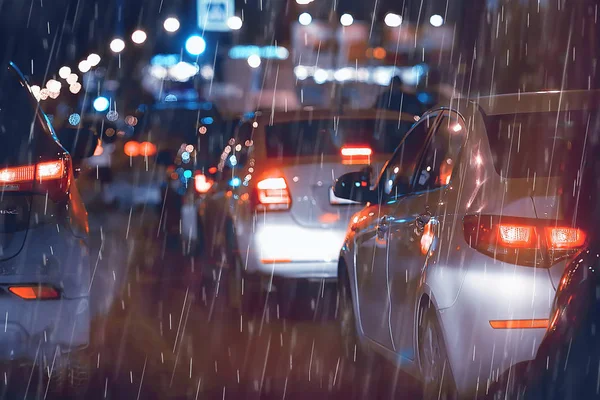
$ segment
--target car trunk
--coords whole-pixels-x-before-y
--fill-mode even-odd
[[[4,192],[0,197],[0,260],[5,260],[15,256],[20,252],[25,241],[29,224],[29,220],[31,209],[31,195],[19,194]]]
[[[287,183],[292,200],[290,211],[295,221],[300,225],[307,227],[339,229],[346,229],[350,217],[364,205],[337,198],[333,194],[332,188],[337,178],[346,173],[357,171],[369,165],[368,163],[344,164],[340,157],[323,157],[323,159],[300,162],[296,159],[294,164],[286,162],[282,163],[286,167],[278,167],[277,170],[281,172]],[[373,176],[376,177],[390,155],[383,155],[372,160],[370,165],[373,169]]]

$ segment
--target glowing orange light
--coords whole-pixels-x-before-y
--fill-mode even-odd
[[[98,156],[102,155],[104,150],[101,144],[99,144],[94,151],[94,156]]]
[[[207,179],[205,175],[203,174],[196,174],[195,177],[195,188],[198,193],[203,194],[208,192],[212,186],[213,184],[212,180]]]
[[[149,142],[142,142],[139,147],[139,154],[143,156],[152,156],[157,153],[155,152],[157,151],[156,147],[153,143]]]
[[[29,300],[38,299],[55,299],[59,297],[59,293],[54,288],[46,286],[13,286],[9,287],[9,291],[14,294],[23,299]]]
[[[429,252],[431,245],[433,242],[434,236],[433,232],[432,225],[433,224],[429,223],[425,226],[423,234],[421,237],[420,242],[420,249],[422,254],[425,255]]]
[[[132,157],[138,156],[140,153],[140,144],[136,141],[130,141],[124,144],[124,152],[127,156]]]
[[[208,170],[209,173],[212,174],[216,174],[217,172],[217,168],[215,167],[210,167]]]
[[[524,320],[493,320],[489,321],[492,328],[497,329],[544,329],[548,328],[549,323],[549,319],[526,319]]]
[[[386,57],[387,53],[385,49],[381,47],[378,47],[373,50],[373,57],[377,59],[382,59]]]
[[[323,213],[319,218],[319,222],[324,223],[332,223],[337,222],[340,218],[340,216],[338,214],[334,213]]]

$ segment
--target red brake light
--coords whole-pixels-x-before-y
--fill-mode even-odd
[[[372,153],[372,149],[368,147],[342,147],[341,152],[342,158],[342,163],[346,165],[365,164],[369,164]]]
[[[69,178],[67,172],[67,167],[69,162],[68,158],[41,162],[34,165],[18,166],[5,168],[0,170],[0,183],[5,185],[4,191],[16,191],[18,192],[31,191],[46,193],[55,201],[66,193],[69,183]]]
[[[7,168],[0,170],[0,182],[5,183],[14,183],[26,181],[32,181],[34,178],[34,173],[35,171],[34,166],[30,165],[31,166],[24,166]]]
[[[57,299],[60,297],[58,291],[54,288],[50,286],[41,286],[37,285],[35,286],[13,286],[9,287],[9,291],[19,297],[23,299],[29,300],[40,299],[44,300]]]
[[[360,156],[367,157],[372,155],[372,149],[368,147],[342,147],[341,152],[342,156],[347,157]]]
[[[37,164],[37,180],[42,181],[56,179],[61,179],[64,175],[65,169],[64,160],[58,160],[56,161],[42,162]]]
[[[282,177],[273,177],[264,179],[258,182],[256,186],[256,208],[260,210],[286,210],[290,208],[291,202],[291,197],[285,179]]]
[[[554,249],[569,249],[582,247],[585,242],[586,236],[582,230],[576,228],[562,227],[546,227],[546,235],[549,246]]]
[[[195,175],[195,188],[198,193],[203,194],[208,192],[212,186],[213,185],[213,181],[209,179],[203,174],[200,173]]]
[[[464,235],[468,245],[482,253],[501,261],[519,265],[549,267],[559,261],[573,255],[585,245],[586,234],[578,228],[558,227],[547,226],[553,221],[534,219],[485,215],[471,215],[464,218]]]
[[[514,247],[527,247],[532,245],[534,240],[535,232],[535,228],[532,226],[523,226],[500,224],[498,226],[499,234],[499,238],[501,243],[507,246]]]

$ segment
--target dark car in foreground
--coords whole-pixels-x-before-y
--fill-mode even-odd
[[[88,217],[75,182],[79,160],[93,153],[97,142],[90,131],[71,129],[59,133],[63,139],[60,143],[50,121],[38,105],[26,80],[12,63],[0,69],[0,173],[0,311],[3,321],[0,331],[0,362],[4,372],[10,373],[14,368],[25,367],[28,372],[43,371],[44,390],[48,393],[71,393],[86,385],[89,375],[87,349],[90,345],[90,300],[89,293],[91,276],[88,246]]]

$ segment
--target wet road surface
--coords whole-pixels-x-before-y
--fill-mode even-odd
[[[181,248],[170,249],[157,232],[158,214],[150,209],[125,212],[115,210],[96,212],[90,207],[91,252],[93,273],[92,300],[96,309],[93,324],[92,377],[88,390],[81,398],[120,399],[347,399],[357,395],[357,373],[352,356],[346,357],[341,347],[335,318],[336,310],[335,288],[331,285],[311,285],[300,291],[291,307],[293,311],[286,319],[280,315],[277,303],[271,298],[252,315],[242,315],[227,305],[227,269],[202,264],[202,260],[183,255]],[[396,391],[396,398],[414,399],[419,397],[414,381],[400,373],[396,379],[401,389]],[[26,396],[22,390],[4,394],[3,398],[37,398],[30,387]],[[377,398],[374,390],[368,390],[364,398]],[[375,386],[390,386],[390,382],[371,382]]]

